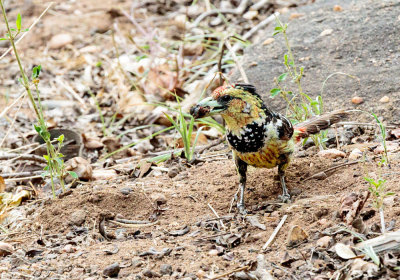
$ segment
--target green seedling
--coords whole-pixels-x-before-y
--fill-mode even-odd
[[[323,113],[323,104],[322,95],[319,95],[314,99],[307,95],[303,90],[301,82],[304,72],[304,67],[297,67],[294,56],[288,39],[287,32],[288,24],[283,24],[277,16],[276,19],[277,26],[273,35],[282,34],[284,38],[287,52],[284,56],[284,65],[286,69],[286,72],[281,74],[279,77],[274,79],[276,87],[270,91],[270,95],[272,98],[279,95],[287,102],[287,111],[286,113],[294,124],[304,121],[315,115],[319,115]],[[326,132],[322,132],[311,137],[317,147],[321,149],[325,149],[325,142],[327,141]],[[297,88],[296,90],[290,90],[285,87],[284,82],[289,77],[291,81],[296,84]]]
[[[4,38],[0,38],[0,40],[8,40],[11,44],[16,59],[18,64],[21,76],[19,81],[25,89],[32,105],[38,120],[38,123],[34,127],[36,131],[43,139],[46,144],[47,154],[43,157],[47,160],[47,165],[45,168],[45,174],[50,176],[53,195],[55,198],[55,187],[54,178],[57,177],[64,192],[64,178],[66,174],[64,163],[62,159],[63,155],[59,152],[63,143],[63,136],[60,136],[58,140],[58,148],[54,147],[51,141],[51,137],[46,124],[40,99],[39,84],[39,76],[41,71],[41,67],[40,65],[33,68],[31,80],[27,76],[18,53],[15,42],[16,37],[23,32],[29,31],[26,29],[22,29],[22,19],[20,14],[17,15],[16,23],[16,28],[11,28],[8,20],[3,2],[0,0],[0,4],[7,31]],[[31,89],[32,84],[34,86],[36,93],[36,101]],[[71,176],[76,177],[76,173],[70,172]]]

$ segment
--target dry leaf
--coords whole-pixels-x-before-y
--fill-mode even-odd
[[[342,243],[337,243],[335,246],[335,251],[338,256],[344,259],[351,259],[357,257],[356,255],[349,246]]]
[[[4,192],[5,190],[6,185],[3,177],[1,175],[0,178],[0,193]]]

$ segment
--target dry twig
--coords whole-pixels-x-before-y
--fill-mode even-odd
[[[280,222],[273,232],[269,239],[267,241],[262,248],[264,250],[272,243],[276,236],[279,231],[283,225],[286,220],[288,216],[289,215],[284,215]]]

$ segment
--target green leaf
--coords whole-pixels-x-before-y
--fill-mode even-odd
[[[279,26],[277,26],[277,28],[276,26],[274,30],[279,31],[283,30],[283,28]]]
[[[40,126],[34,125],[34,127],[36,131],[36,132],[40,134],[42,129]]]
[[[294,66],[294,62],[292,60],[291,62],[290,60],[289,65]]]
[[[29,28],[27,28],[23,30],[25,32],[29,31]]]
[[[281,74],[278,78],[278,82],[281,82],[285,80],[288,74],[289,73],[285,73]]]
[[[62,133],[57,139],[58,142],[61,143],[64,141],[64,136]]]
[[[277,88],[275,88],[270,91],[271,95],[271,97],[273,97],[277,95],[281,92],[281,89]]]
[[[273,33],[273,37],[274,36],[278,34],[282,32],[279,31],[277,31]]]
[[[137,57],[136,56],[136,61],[139,62],[139,61],[148,57],[147,55],[142,55]]]
[[[39,77],[41,69],[41,65],[37,65],[39,66],[35,66],[32,71],[32,76],[35,80],[36,79]]]
[[[0,41],[7,40],[9,39],[6,38],[0,38]]]
[[[18,13],[16,22],[16,26],[19,32],[21,29],[21,19],[22,21],[21,15],[22,14]]]
[[[74,178],[74,179],[78,179],[78,175],[74,172],[72,171],[68,171],[66,172]]]
[[[284,61],[285,65],[288,65],[288,56],[286,53],[284,56]]]
[[[43,155],[43,159],[44,157],[46,161],[49,161],[49,156],[47,155]]]

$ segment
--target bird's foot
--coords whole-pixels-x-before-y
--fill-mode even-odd
[[[237,203],[237,208],[239,213],[244,216],[247,215],[247,211],[245,207],[244,203]]]
[[[291,202],[291,198],[289,194],[281,194],[283,195],[279,195],[278,198],[284,203],[289,203]]]

